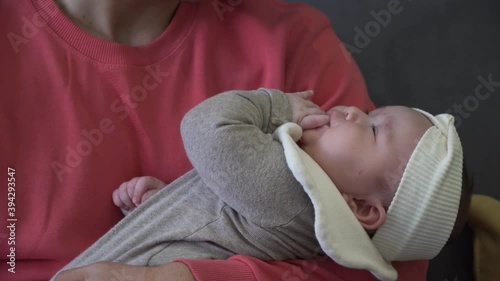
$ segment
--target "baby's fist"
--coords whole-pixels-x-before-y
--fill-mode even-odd
[[[121,184],[118,189],[115,190],[112,195],[114,204],[119,207],[126,210],[132,210],[140,204],[145,201],[157,192],[167,184],[158,179],[153,177],[147,176],[143,177],[137,177],[130,180]]]
[[[307,99],[313,96],[313,91],[303,91],[305,92],[289,93],[287,94],[288,100],[291,108],[292,116],[292,121],[298,124],[304,130],[317,128],[329,124],[329,116],[317,105],[311,101]]]

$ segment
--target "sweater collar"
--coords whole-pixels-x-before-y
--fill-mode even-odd
[[[160,35],[160,36],[148,44],[140,46],[130,46],[107,41],[97,37],[83,30],[72,22],[59,8],[53,0],[31,0],[33,6],[39,17],[40,22],[46,22],[46,29],[66,48],[75,53],[95,62],[109,65],[142,66],[153,64],[171,55],[188,37],[195,22],[199,4],[186,2],[181,2],[172,20],[168,26]]]

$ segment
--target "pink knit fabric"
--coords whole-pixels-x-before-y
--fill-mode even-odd
[[[77,27],[60,12],[53,0],[22,0],[18,1],[0,1],[0,78],[0,157],[2,209],[0,215],[0,280],[45,280],[96,240],[122,218],[120,210],[112,204],[111,193],[121,183],[137,176],[150,175],[169,183],[191,168],[183,149],[179,132],[179,123],[185,112],[209,96],[230,89],[278,88],[287,91],[316,90],[314,101],[326,108],[339,104],[356,105],[364,109],[372,108],[360,72],[331,29],[327,17],[308,6],[286,4],[273,0],[234,1],[217,0],[225,5],[214,5],[214,1],[202,0],[197,4],[182,2],[168,28],[154,41],[144,46],[134,47],[108,42],[93,36]],[[15,168],[15,245],[5,246],[10,233],[5,225],[7,221],[7,167]],[[255,276],[263,276],[262,271],[287,272],[293,265],[278,262],[275,267],[253,261],[240,267],[243,272],[256,271]],[[11,250],[15,246],[15,274],[8,272]],[[215,262],[220,270],[231,270],[235,261]],[[199,277],[210,273],[194,267]]]
[[[222,280],[243,281],[275,281],[279,280],[288,281],[296,280],[305,281],[353,281],[351,280],[373,281],[377,280],[370,272],[363,270],[348,269],[337,264],[325,256],[321,256],[310,260],[292,260],[284,262],[264,262],[255,258],[243,256],[235,256],[223,261],[197,260],[188,260],[180,259],[176,261],[182,262],[190,268],[194,276],[197,281],[218,281]],[[414,262],[394,262],[393,264],[398,272],[398,280],[405,281],[419,281],[426,280],[426,275],[428,264],[426,261],[416,261]]]

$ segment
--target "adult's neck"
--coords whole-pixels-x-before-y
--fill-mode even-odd
[[[167,27],[171,21],[179,4],[179,0],[54,0],[59,6],[62,12],[72,21],[81,28],[94,35],[108,41],[134,46],[138,46],[146,44],[156,39]]]

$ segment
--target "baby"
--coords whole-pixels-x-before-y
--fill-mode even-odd
[[[155,266],[180,258],[226,258],[235,254],[251,255],[264,260],[281,260],[299,258],[310,258],[322,253],[314,230],[315,211],[310,199],[287,165],[282,146],[272,135],[280,125],[293,121],[302,127],[303,133],[299,142],[301,148],[317,163],[333,182],[359,223],[373,238],[373,242],[387,261],[431,258],[439,252],[451,234],[458,233],[464,225],[470,197],[470,187],[462,170],[462,149],[453,124],[453,119],[443,115],[435,117],[425,112],[399,106],[385,107],[366,113],[355,107],[337,106],[326,112],[307,99],[313,95],[311,91],[289,94],[267,88],[254,91],[233,91],[222,93],[206,100],[187,113],[181,124],[181,131],[186,151],[194,169],[168,185],[155,177],[137,177],[123,183],[113,194],[113,201],[119,207],[132,212],[97,242],[68,265],[66,269],[102,260],[126,262],[130,264]]]
[[[388,210],[398,188],[404,169],[418,142],[424,134],[433,124],[425,115],[418,111],[404,106],[389,106],[376,109],[368,113],[362,111],[356,107],[338,106],[324,112],[316,105],[306,99],[312,96],[312,91],[287,94],[292,117],[282,122],[295,120],[304,130],[299,146],[319,164],[335,184],[360,223],[368,232],[373,233],[384,224]],[[134,178],[120,185],[113,194],[114,203],[125,210],[132,210],[168,184],[156,178],[147,176]],[[462,211],[458,216],[456,233],[465,225],[465,215]],[[462,197],[463,201],[461,205],[466,211],[471,191],[463,190],[468,195]],[[470,184],[463,187],[470,190]],[[462,190],[461,186],[457,186],[456,190]],[[224,103],[222,97],[220,103]]]

